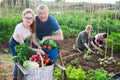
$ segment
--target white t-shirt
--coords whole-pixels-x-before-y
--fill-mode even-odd
[[[24,41],[27,37],[30,37],[32,33],[31,32],[31,31],[23,26],[23,23],[19,23],[15,28],[13,35],[13,37],[18,43],[19,41],[19,39],[17,35],[15,34],[18,34],[22,36]]]

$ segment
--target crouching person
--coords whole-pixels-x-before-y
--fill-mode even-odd
[[[85,30],[79,33],[79,34],[76,40],[76,44],[78,48],[77,51],[81,52],[80,53],[85,50],[89,50],[90,52],[95,53],[92,49],[91,46],[96,49],[98,49],[98,48],[93,42],[90,35],[92,31],[92,27],[93,26],[89,25],[87,26],[86,26]]]

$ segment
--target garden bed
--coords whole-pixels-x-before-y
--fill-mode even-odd
[[[120,54],[118,53],[114,53],[113,56],[116,61],[116,63],[107,64],[106,66],[100,65],[98,61],[98,58],[104,58],[104,55],[102,56],[95,54],[91,54],[91,58],[90,56],[89,60],[83,58],[83,55],[85,54],[79,54],[79,53],[75,48],[74,50],[75,46],[76,37],[72,38],[66,39],[62,42],[63,41],[59,42],[60,46],[60,51],[62,55],[64,60],[63,60],[65,65],[68,66],[66,65],[72,64],[74,66],[78,67],[80,64],[86,72],[87,71],[90,69],[94,69],[95,70],[96,69],[103,68],[110,73],[115,73],[120,71],[120,64],[117,63],[120,62]],[[74,62],[71,62],[76,59],[77,60],[79,64],[75,64]],[[109,51],[107,54],[107,56],[110,56],[111,55]]]

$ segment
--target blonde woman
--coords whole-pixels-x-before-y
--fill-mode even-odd
[[[9,42],[9,46],[12,56],[17,56],[17,52],[16,54],[14,47],[15,48],[16,45],[19,45],[25,42],[26,38],[30,37],[31,39],[38,48],[36,49],[32,49],[35,50],[37,52],[42,53],[40,54],[45,54],[44,51],[43,51],[40,49],[41,47],[36,40],[35,33],[36,28],[35,25],[34,14],[32,10],[30,9],[25,9],[22,14],[22,20],[24,21],[18,24],[17,25],[15,28],[13,35]],[[18,68],[15,63],[13,74],[14,77],[13,80],[17,80],[17,70]],[[13,62],[16,63],[16,61]]]
[[[92,27],[93,26],[89,25],[87,26],[86,26],[85,30],[79,33],[79,34],[76,40],[76,44],[78,48],[79,49],[77,49],[80,53],[86,49],[93,53],[94,53],[96,52],[92,51],[92,48],[91,50],[90,45],[91,43],[94,48],[95,46],[95,49],[98,49],[98,47],[94,45],[93,40],[92,42],[90,38],[90,34],[92,31]]]

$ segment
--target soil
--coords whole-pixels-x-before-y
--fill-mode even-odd
[[[75,43],[76,39],[76,37],[72,37],[74,38],[65,39],[64,41],[58,42],[60,45],[60,54],[62,55],[62,59],[65,66],[68,65],[70,65],[78,67],[79,65],[83,67],[84,70],[88,71],[90,69],[95,69],[93,70],[97,69],[102,68],[106,70],[107,71],[109,72],[107,73],[115,73],[120,71],[120,64],[116,64],[119,62],[120,62],[120,54],[118,53],[114,53],[113,56],[114,60],[115,60],[117,61],[110,64],[105,65],[107,66],[101,65],[99,64],[98,59],[99,58],[103,58],[106,56],[102,55],[102,56],[95,53],[91,54],[90,53],[91,57],[88,59],[84,59],[83,57],[84,53],[79,53],[76,49]],[[109,52],[108,51],[106,55],[110,57],[111,57],[111,50],[108,50]],[[72,61],[75,60],[79,62],[77,64]]]

